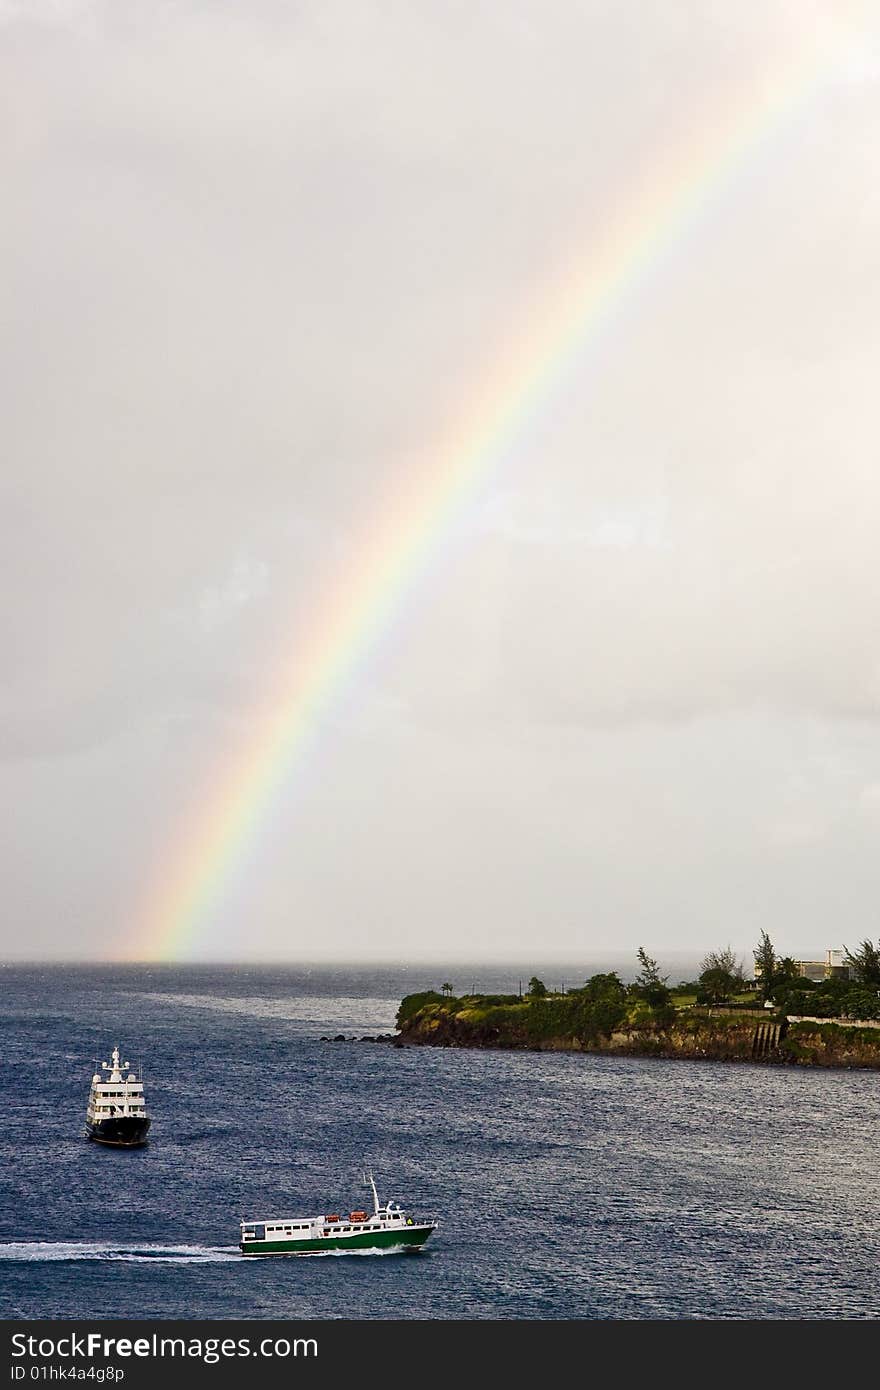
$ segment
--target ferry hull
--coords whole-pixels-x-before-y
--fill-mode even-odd
[[[151,1121],[149,1117],[119,1116],[86,1124],[86,1136],[94,1142],[108,1146],[119,1147],[139,1147],[146,1144]]]
[[[399,1230],[383,1230],[344,1236],[330,1236],[307,1240],[248,1241],[240,1244],[241,1253],[246,1256],[283,1255],[306,1255],[336,1250],[353,1251],[376,1249],[399,1249],[409,1251],[418,1250],[424,1245],[434,1228],[431,1224],[425,1226],[405,1227]]]

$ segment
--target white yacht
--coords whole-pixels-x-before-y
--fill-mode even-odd
[[[120,1062],[119,1046],[113,1048],[111,1062],[102,1062],[93,1076],[88,1101],[86,1120],[86,1137],[103,1144],[120,1147],[136,1147],[146,1143],[151,1121],[146,1111],[142,1077],[131,1071],[129,1062]]]

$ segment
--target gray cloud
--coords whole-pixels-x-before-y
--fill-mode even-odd
[[[141,908],[225,769],[249,745],[362,542],[413,469],[424,467],[512,342],[529,355],[532,311],[567,266],[583,264],[634,188],[686,147],[695,129],[718,130],[779,82],[805,33],[800,5],[505,4],[35,4],[0,6],[0,155],[7,198],[0,252],[3,417],[0,768],[8,910],[3,952],[104,954]],[[792,950],[819,949],[872,928],[880,686],[876,365],[880,244],[878,38],[859,6],[815,7],[828,55],[654,261],[595,341],[569,359],[557,385],[439,543],[355,682],[326,712],[311,754],[271,812],[203,938],[205,952],[311,955],[467,953],[601,955],[610,941],[689,950],[713,934],[745,949],[764,925]]]

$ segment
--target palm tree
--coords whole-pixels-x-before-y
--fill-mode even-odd
[[[442,992],[444,995],[451,996],[452,992],[452,984],[449,982],[444,982],[441,987]]]

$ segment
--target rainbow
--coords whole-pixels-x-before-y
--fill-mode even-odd
[[[523,320],[512,349],[498,355],[489,376],[417,474],[405,480],[365,529],[360,548],[349,558],[344,575],[324,598],[308,638],[299,642],[267,685],[269,696],[254,723],[257,731],[205,791],[184,834],[164,862],[136,924],[137,937],[126,954],[130,959],[181,959],[216,934],[217,910],[232,873],[248,853],[281,791],[297,772],[334,703],[352,686],[367,657],[394,621],[420,574],[465,508],[472,503],[585,348],[593,345],[663,257],[693,227],[712,198],[722,192],[815,86],[830,64],[827,35],[819,35],[721,116],[717,113],[690,131],[686,146],[662,151],[614,218],[598,233],[592,228],[586,249],[544,288]]]

